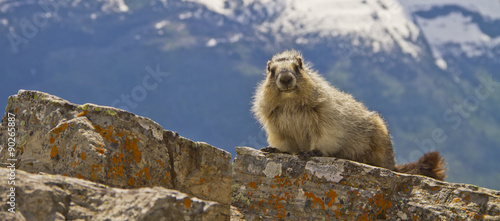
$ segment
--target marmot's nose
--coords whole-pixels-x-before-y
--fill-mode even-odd
[[[284,85],[288,85],[289,84],[293,81],[293,76],[292,78],[291,74],[281,74],[279,78],[280,83]]]

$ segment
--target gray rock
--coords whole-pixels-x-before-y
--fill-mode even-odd
[[[236,147],[237,155],[233,162],[233,177],[232,196],[233,204],[249,220],[261,219],[267,220],[363,220],[385,219],[390,220],[474,220],[478,219],[495,220],[500,220],[500,192],[465,184],[455,184],[438,181],[427,177],[396,173],[386,169],[367,165],[347,160],[323,157],[312,158],[307,161],[300,160],[296,156],[285,154],[270,154],[246,147]]]
[[[161,126],[152,120],[115,108],[91,104],[79,105],[73,104],[58,97],[41,92],[20,90],[18,94],[10,97],[0,128],[0,162],[6,162],[10,159],[17,159],[16,168],[22,170],[35,173],[42,172],[80,178],[119,188],[131,188],[159,186],[184,192],[206,200],[213,200],[226,205],[229,213],[231,177],[230,153],[201,142],[194,142],[179,136],[176,132],[163,130]],[[10,128],[14,128],[15,148],[9,151]],[[9,128],[9,117],[15,120],[15,126]]]
[[[35,220],[39,221],[50,220],[208,220],[229,220],[230,215],[225,205],[212,201],[206,201],[180,192],[159,187],[149,188],[127,189],[111,188],[104,185],[80,179],[56,175],[36,175],[17,170],[15,170],[15,213],[9,212],[10,205],[6,204],[9,200],[10,187],[2,182],[0,186],[0,199],[2,203],[0,214],[0,220]],[[0,168],[0,177],[9,177],[10,169]]]
[[[246,147],[236,147],[237,155],[231,168],[229,153],[202,142],[194,142],[180,136],[174,132],[165,130],[152,120],[119,109],[91,104],[76,105],[55,96],[40,92],[20,90],[18,94],[10,97],[0,128],[0,177],[6,178],[0,185],[1,196],[0,220],[257,220],[379,220],[500,220],[500,192],[465,184],[446,183],[426,177],[403,174],[347,160],[332,158],[312,158],[306,161],[289,154],[270,154]],[[16,213],[12,213],[12,199],[15,203]]]

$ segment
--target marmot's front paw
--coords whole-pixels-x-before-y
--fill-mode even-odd
[[[283,153],[278,149],[277,148],[270,146],[269,146],[259,149],[263,152],[272,153]]]
[[[312,151],[301,152],[297,154],[298,157],[303,160],[307,160],[312,157],[322,157],[323,155],[321,151],[317,150],[310,150]]]

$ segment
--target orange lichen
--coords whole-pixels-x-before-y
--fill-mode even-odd
[[[76,147],[76,144],[74,145],[72,150],[75,151]]]
[[[55,138],[53,137],[51,137],[49,141],[52,145],[55,141]]]
[[[157,161],[160,165],[161,167],[165,167],[164,166],[163,162],[159,159]]]
[[[164,182],[168,184],[169,183],[170,173],[171,172],[167,172],[166,171],[165,176]]]
[[[334,204],[336,196],[337,198],[337,193],[331,189],[330,190],[327,194],[327,192],[324,193],[330,198],[330,200],[327,205],[328,207],[332,207]]]
[[[91,176],[93,180],[97,180],[96,175],[95,177],[95,173],[100,171],[103,169],[99,168],[104,166],[102,164],[96,165],[97,164],[92,164],[91,167]]]
[[[190,200],[192,199],[186,198],[184,200],[184,205],[186,209],[190,209],[192,201]]]
[[[77,117],[84,116],[86,116],[88,114],[87,110],[84,110],[78,114]]]
[[[18,109],[17,106],[14,110],[15,113],[18,113]]]
[[[123,162],[123,160],[124,154],[122,153],[115,153],[112,158],[113,159],[111,159],[114,164],[118,164],[122,162]]]
[[[334,215],[336,219],[338,219],[342,216],[341,207],[342,204],[338,204],[335,210],[334,211]]]
[[[123,176],[123,170],[124,172],[123,167],[123,165],[118,165],[120,166],[115,167],[113,175],[113,179],[115,179],[115,175],[118,176]]]
[[[266,202],[270,205],[271,205],[271,201],[269,200],[262,200],[258,202],[257,202],[249,207],[251,210],[255,210],[259,209],[264,212],[265,215],[268,216],[270,215],[266,213],[268,208],[267,207],[269,206],[265,205],[264,206],[264,202]]]
[[[295,195],[291,194],[293,193],[285,192],[285,199],[287,200],[291,200],[295,198]]]
[[[386,210],[390,208],[392,205],[392,203],[388,200],[385,199],[383,194],[381,193],[377,194],[376,194],[374,198],[368,200],[372,203],[376,203],[374,204],[381,208],[380,209],[375,215],[384,214]]]
[[[149,169],[148,167],[145,167],[136,174],[137,177],[140,177],[144,175],[148,181],[149,179],[150,181],[150,176]]]
[[[66,123],[64,123],[54,129],[53,133],[56,134],[56,138],[59,134],[59,133],[64,131],[68,128],[68,124]]]
[[[321,206],[321,207],[324,211],[325,207],[325,205],[323,200],[321,198],[317,197],[311,192],[305,192],[304,194],[306,197],[311,199],[313,203],[311,206],[312,209],[316,204],[322,205]]]
[[[281,178],[277,175],[274,179],[274,181],[277,185],[278,186],[283,188],[283,187],[287,186],[291,186],[292,184],[290,180],[289,179]]]
[[[132,176],[128,181],[128,185],[130,186],[134,186],[135,184],[135,180]]]
[[[200,184],[202,185],[206,179],[207,178],[200,178]]]
[[[470,201],[471,198],[470,195],[468,195],[463,198],[465,201]]]
[[[77,178],[84,179],[84,177],[79,173],[77,173]]]
[[[252,181],[254,182],[249,182],[248,184],[251,188],[256,189],[257,189],[257,187],[256,182]]]
[[[82,160],[85,160],[86,158],[86,153],[84,152],[82,152],[80,157],[81,157]]]
[[[433,187],[432,190],[435,191],[440,189],[440,187],[436,186],[437,187]]]
[[[125,147],[128,151],[132,151],[132,156],[136,163],[140,163],[141,161],[142,154],[141,150],[140,152],[137,144],[139,140],[140,139],[129,139],[128,136],[125,140]]]
[[[359,220],[366,221],[371,220],[368,214],[364,212],[361,214],[361,219]]]
[[[281,203],[281,201],[285,201],[283,197],[279,197],[272,194],[271,193],[271,198],[269,201],[269,203],[276,212],[277,213],[275,217],[276,218],[281,219],[286,217],[286,213],[285,208]]]
[[[307,182],[309,179],[308,175],[307,173],[303,173],[302,177],[298,179],[293,183],[297,186],[301,185],[300,184],[304,185],[306,180]]]
[[[97,148],[98,155],[99,154],[103,154],[105,150],[102,148]]]
[[[107,142],[112,143],[110,142],[117,143],[118,143],[118,141],[112,138],[114,130],[115,129],[111,126],[109,126],[105,128],[98,125],[94,125],[94,129],[102,136],[106,139]]]
[[[112,165],[109,172],[108,177],[111,177],[112,174],[114,179],[118,176],[123,176],[123,162],[124,154],[122,153],[115,153],[112,158],[111,161],[116,165]]]
[[[52,158],[58,155],[58,149],[55,144],[51,149],[51,154],[50,155]]]

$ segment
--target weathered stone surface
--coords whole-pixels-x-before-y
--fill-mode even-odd
[[[203,199],[216,201],[229,205],[230,199],[231,171],[230,161],[231,157],[229,153],[204,143],[190,141],[171,131],[166,131],[154,121],[119,109],[91,104],[76,105],[55,96],[40,92],[20,90],[18,94],[10,97],[0,128],[0,158],[0,162],[4,163],[11,158],[17,159],[16,168],[35,173],[41,172],[81,178],[118,188],[131,188],[160,186],[181,191]],[[8,145],[8,113],[15,114],[15,157],[9,156]]]
[[[165,139],[173,157],[172,160],[173,164],[174,184],[175,189],[179,191],[197,196],[205,196],[209,199],[213,199],[229,205],[231,197],[230,186],[232,182],[232,169],[230,161],[231,155],[224,151],[214,148],[203,142],[195,142],[181,137],[176,133],[169,131],[165,131]]]
[[[286,154],[265,154],[255,149],[244,147],[236,147],[237,155],[233,163],[233,181],[232,192],[233,206],[238,207],[247,220],[261,219],[312,220],[373,220],[377,219],[398,220],[500,220],[500,192],[465,184],[455,184],[438,181],[430,178],[396,173],[386,169],[341,159],[321,157],[303,161],[294,156]]]
[[[128,189],[110,188],[106,186],[85,180],[57,175],[36,175],[16,170],[15,189],[15,199],[16,213],[9,212],[10,205],[6,204],[9,200],[7,196],[10,187],[5,183],[0,185],[1,199],[0,220],[35,220],[39,221],[48,220],[229,220],[230,215],[226,206],[213,201],[206,201],[180,192],[159,187],[149,188]],[[0,168],[0,177],[8,177],[9,169]]]

